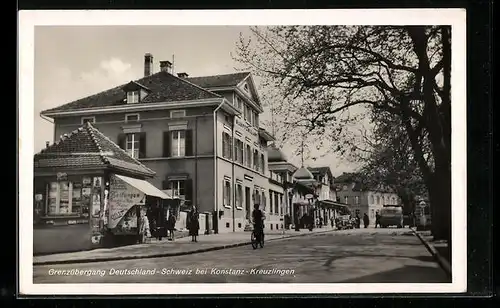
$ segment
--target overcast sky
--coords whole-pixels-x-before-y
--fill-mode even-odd
[[[53,125],[39,116],[40,111],[57,106],[142,77],[144,53],[153,53],[155,72],[159,70],[159,60],[172,60],[172,55],[175,55],[175,72],[186,72],[191,76],[214,75],[234,72],[237,65],[230,56],[235,50],[235,45],[241,33],[249,35],[248,27],[240,26],[112,26],[105,27],[99,26],[37,26],[35,32],[35,107],[34,129],[36,133],[34,149],[38,153],[45,145],[45,141],[53,142]],[[353,171],[357,167],[332,154],[315,160],[304,161],[307,166],[330,166],[334,175],[339,175],[343,172]],[[293,157],[289,154],[289,161],[300,167],[300,157]],[[284,153],[291,153],[290,148],[284,147]],[[267,113],[262,118],[269,118]]]

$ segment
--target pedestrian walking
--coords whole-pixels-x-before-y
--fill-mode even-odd
[[[334,220],[333,216],[331,217],[330,218],[330,223],[332,228],[334,228]]]
[[[355,220],[356,222],[356,228],[360,228],[360,225],[361,219],[359,215],[360,214],[356,214]]]
[[[170,211],[167,221],[167,227],[168,239],[169,241],[173,241],[175,237],[174,231],[175,231],[176,218],[174,214],[171,212]]]
[[[376,218],[375,224],[375,228],[377,228],[378,225],[380,228],[380,215],[378,211],[377,211],[375,216]]]
[[[139,241],[140,243],[144,243],[148,240],[147,239],[151,237],[149,222],[148,218],[144,209],[140,209],[139,228]]]
[[[189,234],[192,238],[192,242],[197,242],[197,238],[199,230],[199,217],[198,212],[196,206],[193,205],[192,209],[191,210],[188,215],[188,219],[187,223],[189,231]]]
[[[364,228],[367,228],[369,224],[369,218],[367,214],[365,212],[363,216]]]
[[[319,219],[319,228],[322,228],[323,224],[323,219],[321,216]]]

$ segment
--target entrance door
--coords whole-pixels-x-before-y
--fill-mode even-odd
[[[252,210],[251,209],[251,202],[250,198],[251,196],[250,189],[249,187],[245,187],[245,200],[246,218],[248,220],[250,220],[250,215]]]

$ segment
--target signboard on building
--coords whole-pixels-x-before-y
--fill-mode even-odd
[[[110,186],[110,189],[108,199],[108,211],[109,209],[108,227],[112,229],[112,228],[116,227],[125,216],[135,218],[135,211],[128,211],[135,205],[145,205],[145,194],[134,187],[126,183],[120,179],[112,175]]]
[[[312,199],[315,197],[311,194],[306,194],[305,198],[308,199]]]

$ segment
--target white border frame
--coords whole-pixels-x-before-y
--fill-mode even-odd
[[[289,25],[333,24],[358,25],[362,24],[381,25],[417,25],[446,24],[452,26],[452,98],[453,102],[452,117],[452,229],[453,248],[452,253],[452,283],[439,283],[381,284],[372,283],[352,284],[332,283],[310,284],[249,283],[233,284],[229,283],[191,284],[50,284],[33,284],[33,224],[32,226],[34,130],[32,121],[23,122],[19,129],[19,175],[19,217],[23,217],[19,221],[19,290],[21,294],[40,295],[107,295],[150,294],[267,294],[334,293],[338,294],[349,293],[421,293],[464,292],[466,288],[467,255],[466,250],[466,230],[467,226],[466,213],[466,122],[466,13],[465,9],[354,9],[350,10],[210,10],[134,11],[130,10],[32,11],[19,11],[19,89],[19,117],[23,119],[33,119],[34,111],[34,34],[35,26],[50,25],[115,25],[165,25],[167,19],[170,25]]]

